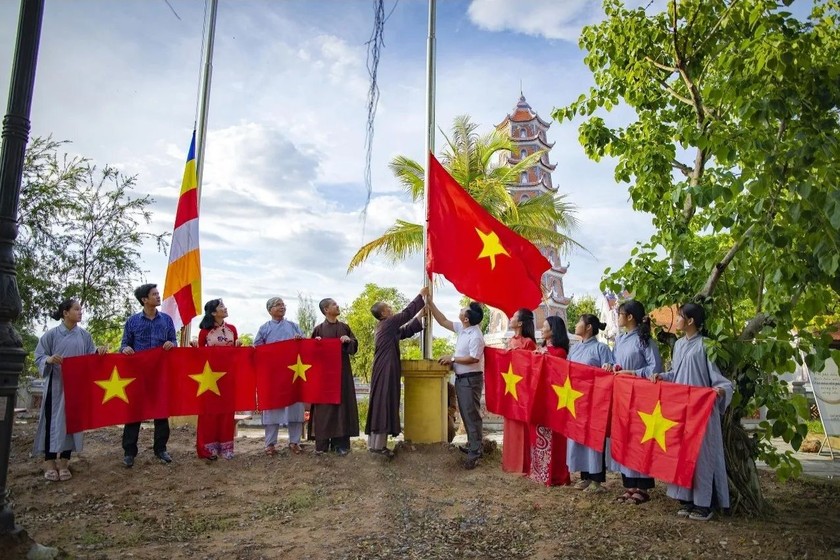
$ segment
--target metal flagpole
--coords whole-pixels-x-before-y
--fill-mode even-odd
[[[433,285],[430,277],[426,274],[427,252],[428,210],[430,169],[429,162],[429,154],[433,154],[435,149],[435,69],[436,47],[435,29],[436,25],[436,0],[429,0],[428,19],[427,58],[426,129],[425,155],[426,159],[424,177],[424,229],[423,244],[424,266],[423,274],[424,284],[430,291],[430,298]],[[423,332],[422,343],[422,354],[424,359],[432,359],[432,319],[431,314],[427,312],[426,327]]]
[[[200,209],[207,132],[207,125],[209,112],[210,92],[212,77],[212,64],[214,48],[215,31],[217,16],[218,0],[210,0],[209,13],[209,20],[204,41],[203,66],[196,132],[196,168],[197,202]],[[185,324],[181,332],[181,346],[188,346],[191,338],[191,324]]]

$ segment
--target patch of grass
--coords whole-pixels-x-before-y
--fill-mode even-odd
[[[369,399],[365,398],[357,401],[359,417],[359,426],[361,431],[363,431],[365,427],[369,409]]]
[[[300,489],[283,496],[279,497],[277,502],[261,504],[252,516],[256,519],[271,518],[287,521],[293,517],[293,514],[308,510],[314,506],[319,497],[309,489]]]
[[[95,530],[85,529],[79,536],[78,540],[81,545],[88,546],[93,546],[100,545],[104,543],[108,540],[106,535]]]
[[[813,434],[824,435],[824,429],[820,419],[814,419],[816,420],[811,420],[807,422],[808,428],[808,433]]]

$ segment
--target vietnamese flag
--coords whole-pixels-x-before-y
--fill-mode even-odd
[[[710,415],[716,413],[713,409],[717,395],[713,389],[665,382],[652,383],[648,380],[632,376],[618,375],[614,382],[612,409],[611,448],[612,457],[620,464],[661,480],[691,489],[698,455],[701,447]]]
[[[527,350],[504,350],[493,348],[485,348],[485,398],[488,411],[501,415],[507,418],[529,423],[531,422],[538,384],[540,379],[544,356]]]
[[[168,409],[171,416],[199,414],[216,414],[233,413],[239,410],[254,410],[256,405],[256,380],[253,349],[229,346],[224,346],[196,348],[174,348],[166,352],[168,372],[165,379],[166,385],[164,393],[169,396]]]
[[[256,381],[258,407],[261,411],[285,407],[298,402],[322,404],[339,404],[341,397],[341,343],[339,339],[300,339],[272,343],[255,347]]]
[[[65,408],[68,433],[75,433],[90,429],[170,416],[167,408],[168,400],[164,388],[165,370],[161,367],[162,349],[154,349],[135,353],[130,356],[122,354],[90,355],[67,358],[61,363],[65,386]]]
[[[583,445],[602,453],[607,432],[614,375],[599,368],[573,362],[546,354],[543,373],[537,393],[537,402],[535,406],[535,423],[546,426]]]
[[[532,309],[538,307],[542,299],[542,276],[552,265],[533,244],[508,228],[486,211],[451,176],[430,152],[429,157],[428,212],[426,274],[438,273],[444,275],[462,294],[503,311],[510,317],[518,309],[523,307]]]

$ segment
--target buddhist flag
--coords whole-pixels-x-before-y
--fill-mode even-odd
[[[537,392],[537,401],[534,408],[534,422],[548,427],[583,445],[599,451],[603,450],[608,427],[610,406],[614,376],[599,368],[572,362],[565,359],[546,355],[542,374]]]
[[[430,152],[429,164],[427,250],[427,274],[438,273],[444,275],[462,294],[499,309],[511,316],[518,308],[538,308],[542,298],[541,276],[552,266],[534,245],[502,224],[477,203],[451,176]]]
[[[195,152],[195,132],[194,130],[182,181],[180,196],[177,207],[161,309],[173,319],[176,330],[189,323],[196,316],[201,308],[201,272],[199,242],[199,218]]]
[[[541,374],[544,356],[527,350],[503,350],[492,348],[485,348],[485,398],[488,411],[501,415],[507,418],[525,422],[531,422],[535,400],[535,394]]]
[[[611,438],[611,452],[613,459],[625,466],[655,478],[691,489],[698,455],[704,438],[708,422],[721,422],[714,408],[716,393],[713,389],[664,382],[652,383],[648,380],[630,376],[619,375],[614,379],[613,390]]]
[[[256,365],[256,381],[259,410],[282,408],[298,402],[322,404],[339,404],[341,400],[341,343],[339,339],[304,339],[283,341],[255,347]]]

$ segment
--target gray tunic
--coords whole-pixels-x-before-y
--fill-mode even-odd
[[[567,449],[567,464],[570,472],[584,472],[595,474],[602,472],[604,463],[603,453],[602,453],[569,439]],[[569,354],[569,361],[599,367],[606,363],[614,363],[613,353],[607,345],[592,337],[571,347]]]
[[[648,341],[647,347],[643,346],[638,334],[638,329],[617,336],[614,351],[615,363],[621,366],[621,372],[646,378],[650,378],[653,373],[661,373],[663,368],[661,358],[656,343],[652,340]],[[613,471],[618,471],[630,478],[643,478],[649,475],[628,468],[612,460],[609,467]]]
[[[661,379],[687,385],[725,389],[725,396],[717,398],[717,404],[709,418],[703,442],[698,457],[693,480],[693,487],[689,489],[674,485],[668,485],[667,495],[680,500],[693,502],[697,507],[710,507],[712,499],[713,489],[717,497],[717,505],[722,508],[729,508],[728,482],[723,448],[721,418],[732,398],[733,392],[733,385],[707,357],[701,335],[697,334],[690,338],[684,337],[676,342],[673,353],[672,370],[661,375]]]
[[[66,424],[64,382],[60,364],[48,364],[45,360],[56,353],[64,358],[93,354],[96,350],[91,335],[79,326],[69,330],[63,323],[44,334],[39,341],[35,351],[35,363],[42,376],[47,379],[40,412],[39,422],[35,438],[33,453],[42,454],[47,451],[58,453],[65,451],[83,451],[83,433],[66,434]],[[49,420],[49,450],[45,449],[47,417]],[[51,396],[51,407],[49,411],[45,410],[48,390]]]
[[[289,321],[285,319],[278,321],[272,319],[261,326],[254,340],[255,346],[293,339],[296,335],[303,336],[302,332],[296,323]],[[304,423],[305,408],[303,403],[296,403],[283,408],[262,411],[262,425],[278,424],[283,425],[290,423]]]

